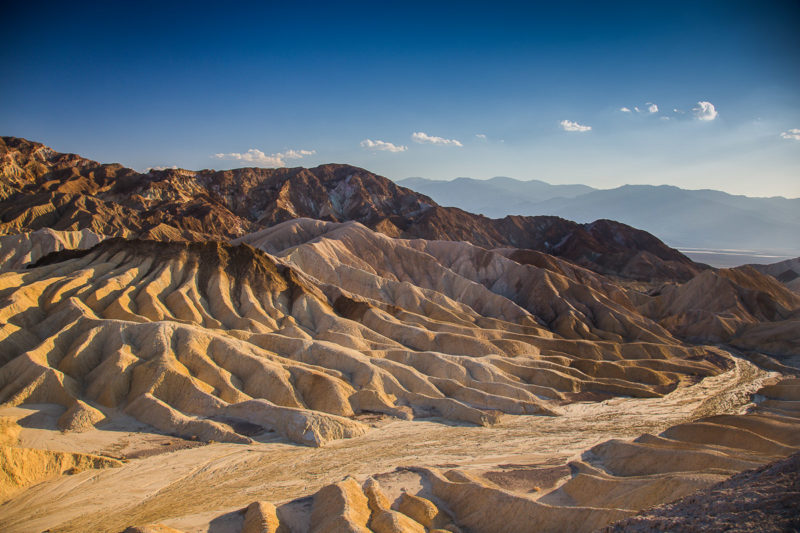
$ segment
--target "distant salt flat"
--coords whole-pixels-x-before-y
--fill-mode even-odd
[[[680,251],[694,261],[721,268],[735,267],[747,264],[770,264],[790,259],[799,255],[767,251],[749,250],[725,249],[711,249],[693,248],[691,249],[680,249]]]

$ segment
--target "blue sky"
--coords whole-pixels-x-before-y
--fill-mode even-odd
[[[191,169],[248,166],[311,166],[328,162],[353,163],[397,180],[412,175],[444,180],[460,176],[486,178],[498,175],[606,187],[630,183],[672,184],[688,188],[713,188],[755,196],[800,197],[800,1],[729,2],[530,2],[524,3],[452,2],[432,6],[422,2],[323,3],[204,3],[112,2],[97,6],[19,2],[5,9],[0,26],[3,38],[0,90],[0,133],[44,142],[55,149],[140,169],[175,165]]]

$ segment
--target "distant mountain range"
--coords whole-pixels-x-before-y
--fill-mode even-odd
[[[491,218],[501,218],[508,215],[521,214],[529,209],[531,205],[555,198],[572,198],[598,190],[586,185],[554,185],[538,180],[522,181],[507,177],[496,177],[486,180],[461,177],[450,181],[439,181],[416,177],[399,180],[398,184],[430,196],[442,205],[455,206],[474,213],[479,213]]]
[[[646,230],[672,246],[682,248],[731,249],[780,252],[788,256],[800,255],[800,198],[788,199],[780,197],[760,198],[733,195],[715,190],[687,190],[672,186],[629,185],[607,190],[598,190],[585,185],[552,185],[539,180],[523,181],[505,177],[499,177],[486,180],[460,178],[449,181],[440,181],[418,178],[400,179],[399,184],[427,195],[443,205],[453,206],[497,218],[509,215],[554,215],[580,222],[587,222],[599,219],[611,219]]]

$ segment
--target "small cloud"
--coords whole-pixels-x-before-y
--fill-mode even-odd
[[[431,136],[423,132],[414,132],[411,137],[413,141],[422,144],[448,145],[460,147],[463,147],[463,145],[460,141],[453,139],[447,139],[440,137],[435,136]]]
[[[676,108],[673,108],[673,113],[680,114],[685,114],[685,111],[680,110]]]
[[[795,140],[800,141],[800,129],[796,128],[794,129],[790,129],[780,134],[781,138]]]
[[[216,159],[235,160],[254,164],[254,166],[269,167],[282,167],[286,166],[285,159],[298,159],[317,153],[313,150],[290,150],[269,155],[260,150],[251,148],[247,152],[241,153],[219,153],[212,155]]]
[[[276,155],[269,156],[260,150],[251,148],[247,152],[241,153],[220,153],[214,154],[213,158],[242,161],[249,163],[253,163],[257,166],[274,167],[281,167],[285,166],[285,162]]]
[[[399,146],[392,143],[379,140],[374,141],[370,139],[366,139],[360,142],[360,147],[376,151],[401,152],[408,150],[407,146]]]
[[[284,159],[300,159],[306,156],[313,155],[317,152],[314,150],[289,150],[275,155]]]
[[[157,166],[151,167],[147,169],[147,172],[152,171],[161,171],[169,169],[175,170],[178,169],[177,165],[172,165],[170,166]]]
[[[586,132],[591,130],[592,128],[589,126],[579,124],[579,123],[568,120],[562,120],[560,123],[561,127],[566,131],[573,132]]]
[[[486,140],[487,138],[488,137],[484,134],[477,133],[479,134],[475,134],[475,137],[482,140]]]
[[[705,121],[711,121],[717,118],[718,114],[713,104],[709,102],[705,101],[699,101],[696,107],[692,109],[694,115],[698,120]]]
[[[622,107],[618,110],[625,113],[649,114],[655,114],[659,112],[657,104],[648,101],[642,109],[638,106],[633,106],[633,108],[626,107]]]
[[[662,120],[666,121],[670,120],[670,117],[664,116],[660,116],[662,117],[658,117]]]

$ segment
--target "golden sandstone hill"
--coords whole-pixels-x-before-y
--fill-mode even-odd
[[[355,167],[328,165],[311,169],[135,172],[116,165],[102,165],[19,139],[3,138],[0,258],[0,490],[0,530],[119,531],[134,525],[142,531],[519,531],[534,523],[541,531],[590,531],[798,450],[798,382],[778,375],[795,373],[800,351],[800,297],[771,277],[749,268],[715,270],[696,265],[649,234],[609,221],[580,225],[550,217],[512,217],[496,221],[437,206],[425,197]]]

